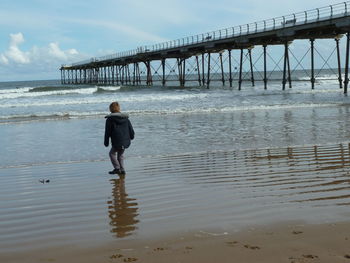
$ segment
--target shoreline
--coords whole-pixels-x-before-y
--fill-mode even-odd
[[[328,145],[258,149],[252,150],[208,151],[139,158],[131,157],[126,159],[127,174],[125,178],[107,174],[111,166],[109,161],[60,163],[1,169],[0,201],[0,261],[9,263],[28,262],[82,262],[86,263],[109,262],[214,262],[327,263],[350,262],[346,256],[350,254],[349,187],[350,147],[348,143]]]
[[[174,234],[163,238],[143,239],[133,239],[110,242],[97,246],[63,246],[51,247],[43,249],[11,253],[1,253],[0,261],[9,263],[20,262],[32,263],[37,262],[77,263],[124,262],[143,262],[147,263],[176,262],[188,263],[193,262],[209,263],[214,262],[225,262],[294,263],[337,263],[350,262],[350,221],[344,222],[323,224],[283,223],[271,225],[247,228],[237,232],[229,233],[216,233],[201,231]]]

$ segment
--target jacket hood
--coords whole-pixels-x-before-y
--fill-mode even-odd
[[[112,113],[104,117],[107,118],[111,117],[122,118],[128,118],[129,116],[129,115],[125,113],[118,112],[116,113]]]

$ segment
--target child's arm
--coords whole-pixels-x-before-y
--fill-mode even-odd
[[[130,139],[133,140],[135,135],[135,133],[132,125],[129,119],[128,121],[129,129]]]
[[[107,148],[109,145],[110,129],[110,123],[108,119],[106,120],[105,129],[104,144]]]

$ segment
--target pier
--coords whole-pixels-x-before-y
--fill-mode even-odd
[[[317,73],[329,65],[329,60],[333,58],[336,60],[336,80],[345,94],[348,90],[349,78],[350,20],[350,1],[341,3],[247,24],[223,29],[147,46],[138,47],[135,49],[65,65],[60,68],[62,84],[92,85],[160,85],[164,86],[174,83],[181,86],[196,85],[208,87],[215,81],[230,87],[236,87],[241,90],[243,81],[249,81],[253,87],[256,81],[262,81],[266,90],[270,81],[278,81],[271,77],[272,73],[279,70],[282,74],[281,83],[282,89],[292,88],[293,74],[298,68],[307,74],[311,89],[314,89],[317,78]],[[318,52],[315,44],[321,39],[334,39],[334,48],[329,55],[324,55]],[[302,57],[297,57],[292,53],[291,45],[298,40],[307,41],[309,48]],[[268,53],[271,46],[282,46],[281,62],[282,66]],[[323,66],[315,69],[315,61],[316,55],[322,59]],[[303,66],[302,62],[308,56],[308,66]],[[296,60],[295,67],[291,66],[291,56]],[[341,46],[341,41],[346,43]]]

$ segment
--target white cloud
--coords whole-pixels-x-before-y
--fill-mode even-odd
[[[58,70],[61,64],[69,63],[73,61],[79,61],[91,57],[85,54],[82,54],[73,48],[65,50],[61,49],[58,42],[52,42],[45,46],[40,47],[36,46],[33,46],[27,50],[23,50],[19,47],[25,40],[23,34],[19,32],[15,34],[10,34],[10,39],[8,48],[2,52],[0,50],[0,67],[5,71],[15,75],[27,75],[29,79],[31,75],[49,75],[53,78],[57,77],[59,72]]]
[[[24,38],[22,33],[19,33],[15,34],[10,34],[10,38],[11,38],[9,46],[7,51],[3,54],[1,54],[2,60],[5,61],[7,60],[7,62],[12,61],[16,63],[25,64],[29,63],[30,61],[28,52],[24,52],[19,49],[19,45],[24,42]]]

